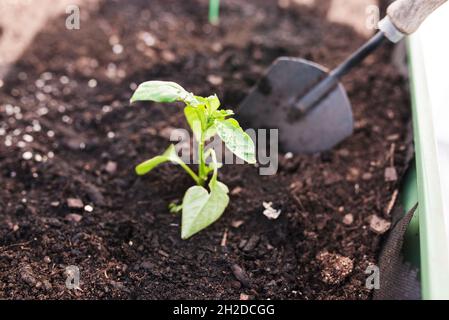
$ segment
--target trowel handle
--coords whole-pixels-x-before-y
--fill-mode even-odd
[[[405,35],[409,35],[415,32],[426,18],[439,7],[444,4],[448,0],[396,0],[387,8],[387,17],[379,23],[379,27],[391,41],[396,42],[400,40]],[[396,28],[397,34],[391,29],[391,24]]]
[[[350,71],[353,67],[357,65],[367,56],[382,44],[386,38],[393,42],[397,42],[406,36],[416,31],[424,20],[435,10],[448,0],[396,0],[387,8],[387,16],[379,22],[379,32],[322,80],[294,103],[294,108],[303,114],[307,112],[313,107],[338,84],[340,78]]]

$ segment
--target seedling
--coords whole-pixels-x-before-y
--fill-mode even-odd
[[[138,175],[146,174],[162,163],[171,162],[181,166],[194,181],[196,185],[188,189],[185,194],[181,205],[169,204],[170,212],[182,212],[182,225],[181,236],[185,240],[218,220],[229,204],[228,187],[218,180],[218,169],[222,166],[217,160],[215,151],[211,148],[205,150],[205,143],[217,134],[228,149],[238,157],[251,164],[256,163],[254,143],[250,137],[245,133],[236,120],[232,118],[234,114],[232,110],[226,110],[220,109],[220,101],[216,95],[205,97],[196,96],[174,82],[156,81],[149,81],[141,84],[137,89],[131,99],[131,103],[137,101],[152,101],[164,103],[182,102],[185,104],[184,113],[188,123],[198,144],[198,173],[194,172],[178,155],[174,145],[170,145],[164,153],[142,163],[135,168]],[[209,192],[205,187],[208,183]]]
[[[219,23],[219,16],[220,4],[220,0],[209,0],[209,22],[213,25],[218,25]]]

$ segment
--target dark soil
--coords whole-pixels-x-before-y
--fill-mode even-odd
[[[279,173],[273,176],[259,176],[257,169],[248,165],[229,166],[222,170],[220,178],[232,191],[230,206],[217,223],[187,241],[180,240],[179,218],[167,212],[167,203],[180,198],[192,182],[178,167],[166,165],[141,178],[134,174],[134,165],[163,151],[169,143],[164,133],[171,128],[186,127],[180,107],[145,103],[131,108],[128,101],[135,84],[152,79],[175,80],[191,91],[206,95],[216,91],[226,106],[236,106],[268,65],[278,56],[289,55],[305,58],[333,67],[366,40],[346,26],[325,21],[328,1],[322,1],[318,10],[294,5],[287,10],[279,8],[275,1],[223,1],[221,26],[213,27],[207,24],[207,1],[152,0],[107,1],[89,13],[84,9],[80,30],[70,31],[64,28],[65,16],[52,21],[13,68],[0,91],[0,298],[18,299],[75,298],[97,299],[116,298],[136,299],[207,298],[237,299],[241,297],[287,299],[369,299],[372,293],[365,288],[365,269],[371,263],[376,263],[382,236],[370,230],[367,218],[374,214],[389,220],[388,205],[407,166],[410,143],[408,139],[409,107],[407,83],[390,63],[391,47],[385,46],[344,79],[354,109],[356,126],[354,135],[332,151],[310,156],[280,157]],[[82,290],[67,290],[65,268],[70,265],[79,266]],[[262,201],[270,201],[283,212],[277,220],[268,220],[263,214]],[[391,182],[385,180],[385,169],[391,165],[391,153],[400,180]],[[93,211],[68,207],[68,198],[75,198],[93,207]],[[213,85],[206,80],[211,74],[224,82]],[[150,33],[156,40],[155,45],[145,33]],[[225,231],[228,240],[221,246]]]

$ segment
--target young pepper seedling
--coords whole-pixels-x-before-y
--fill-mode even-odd
[[[220,101],[216,95],[205,97],[197,96],[187,91],[177,83],[164,81],[149,81],[141,84],[136,90],[131,99],[131,103],[138,101],[151,101],[164,103],[185,102],[184,114],[198,144],[198,173],[194,172],[178,155],[174,145],[170,145],[164,153],[142,163],[136,167],[136,174],[141,175],[146,174],[161,164],[169,161],[182,167],[197,184],[187,190],[180,206],[172,204],[169,207],[172,212],[182,212],[181,237],[185,240],[218,220],[225,210],[229,203],[228,189],[226,185],[218,180],[218,169],[222,166],[217,160],[216,153],[212,148],[205,150],[205,143],[217,134],[228,149],[238,157],[251,164],[256,163],[254,143],[249,135],[245,133],[233,116],[233,111],[220,109]],[[210,157],[210,164],[206,163]],[[209,191],[205,187],[207,182]]]

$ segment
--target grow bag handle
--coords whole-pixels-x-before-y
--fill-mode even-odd
[[[397,42],[402,39],[405,35],[409,35],[415,32],[421,24],[430,14],[447,1],[448,0],[396,0],[387,8],[387,16],[379,22],[379,27],[390,41]]]

